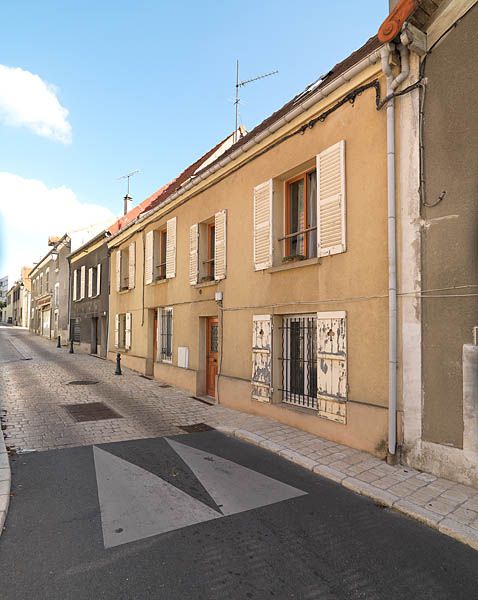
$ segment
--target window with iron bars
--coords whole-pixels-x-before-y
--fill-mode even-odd
[[[283,318],[281,330],[282,334],[282,355],[280,359],[282,366],[282,401],[286,403],[313,409],[317,409],[317,317],[310,315],[297,315]]]
[[[158,335],[159,340],[158,357],[159,361],[172,363],[172,338],[173,316],[173,308],[163,308],[158,310]]]

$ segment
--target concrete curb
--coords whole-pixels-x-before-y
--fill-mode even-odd
[[[0,537],[2,534],[9,506],[11,483],[11,472],[9,459],[3,435],[0,433]]]
[[[399,498],[387,491],[376,487],[366,482],[347,475],[338,470],[313,460],[295,451],[291,451],[279,443],[270,441],[261,436],[243,429],[237,428],[216,426],[217,430],[275,453],[292,462],[323,477],[331,480],[349,489],[354,492],[367,497],[381,505],[394,509],[428,526],[473,548],[478,551],[478,531],[460,523],[449,516],[439,515],[405,498]]]

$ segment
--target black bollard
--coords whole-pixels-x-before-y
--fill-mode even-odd
[[[116,375],[122,375],[121,366],[121,354],[117,352],[115,376]]]
[[[74,353],[73,346],[73,340],[70,340],[70,348],[69,353]]]
[[[57,341],[57,346],[55,347],[60,348],[61,348],[61,336],[58,336]]]

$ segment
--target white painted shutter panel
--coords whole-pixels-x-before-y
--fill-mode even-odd
[[[86,267],[84,264],[81,268],[80,290],[80,299],[84,299],[85,297],[86,274]]]
[[[272,315],[253,315],[252,361],[252,398],[264,402],[270,402],[272,391]]]
[[[153,230],[146,233],[145,240],[145,284],[152,284],[154,277],[153,269],[154,270],[153,260],[154,246],[154,237],[155,233]]]
[[[227,211],[223,210],[215,214],[215,246],[214,279],[219,280],[226,278],[226,239],[227,217]]]
[[[129,273],[128,288],[132,290],[135,286],[135,268],[136,264],[135,249],[135,242],[131,242],[129,246]]]
[[[120,317],[117,313],[115,316],[115,347],[118,348],[119,346],[119,335],[120,321]]]
[[[318,256],[325,256],[345,252],[346,248],[346,201],[345,178],[345,141],[341,141],[323,151],[317,157],[317,230]]]
[[[343,310],[335,312],[321,312],[317,314],[317,390],[319,415],[341,423],[345,423],[346,417],[347,385],[347,343],[346,314]]]
[[[166,251],[166,278],[174,278],[176,275],[176,240],[177,218],[175,217],[167,221],[167,228]]]
[[[268,268],[272,266],[272,191],[273,190],[272,179],[259,185],[254,188],[254,266],[255,270],[260,270]]]
[[[93,268],[89,268],[88,271],[88,297],[90,297],[90,299],[93,295]]]
[[[120,291],[121,289],[121,251],[119,250],[117,251],[116,252],[116,291]]]
[[[192,286],[198,283],[199,251],[199,225],[196,223],[190,227],[189,248],[189,281]]]
[[[73,272],[73,300],[76,301],[77,299],[77,284],[78,274],[78,270],[75,269]]]
[[[97,265],[97,280],[96,295],[99,296],[101,292],[101,263]]]
[[[131,347],[131,337],[132,313],[128,312],[127,314],[126,312],[125,327],[125,349],[130,349]]]

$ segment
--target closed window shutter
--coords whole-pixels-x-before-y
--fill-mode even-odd
[[[198,283],[198,279],[199,245],[199,227],[197,223],[192,225],[190,229],[189,248],[189,281],[192,286]]]
[[[116,291],[120,291],[121,289],[121,252],[119,249],[116,253]]]
[[[252,361],[252,398],[264,402],[270,402],[272,391],[272,315],[253,315]]]
[[[85,297],[86,274],[86,267],[84,264],[81,268],[80,292],[80,299],[84,299]]]
[[[120,317],[117,313],[115,316],[115,347],[119,347],[119,339],[120,321]]]
[[[318,256],[325,256],[345,252],[346,248],[346,202],[345,179],[345,142],[342,140],[336,144],[326,149],[317,156],[317,204]]]
[[[214,274],[214,280],[220,280],[226,278],[226,239],[227,217],[227,211],[223,210],[215,214],[215,241]]]
[[[101,263],[97,265],[97,282],[96,295],[99,296],[101,292]]]
[[[154,267],[153,263],[154,241],[154,232],[153,230],[146,233],[145,240],[145,284],[151,284],[153,281],[153,271]]]
[[[135,249],[135,242],[131,242],[129,246],[129,275],[128,288],[132,290],[135,286],[135,268],[136,264]]]
[[[89,268],[88,273],[88,297],[90,297],[90,299],[93,295],[93,268]]]
[[[320,416],[342,423],[346,423],[347,379],[347,343],[346,314],[343,310],[335,312],[321,312],[317,314],[317,380],[318,411]]]
[[[132,323],[132,313],[128,312],[127,314],[126,312],[125,325],[125,349],[130,349],[131,347],[131,337],[132,333],[131,329]]]
[[[268,268],[272,266],[272,189],[273,191],[272,179],[259,185],[254,188],[254,266],[255,270],[260,270]]]
[[[78,270],[74,270],[73,275],[73,300],[76,301],[77,299],[77,284],[78,274]]]
[[[174,278],[176,275],[176,238],[177,218],[175,217],[167,221],[166,253],[166,278]]]

